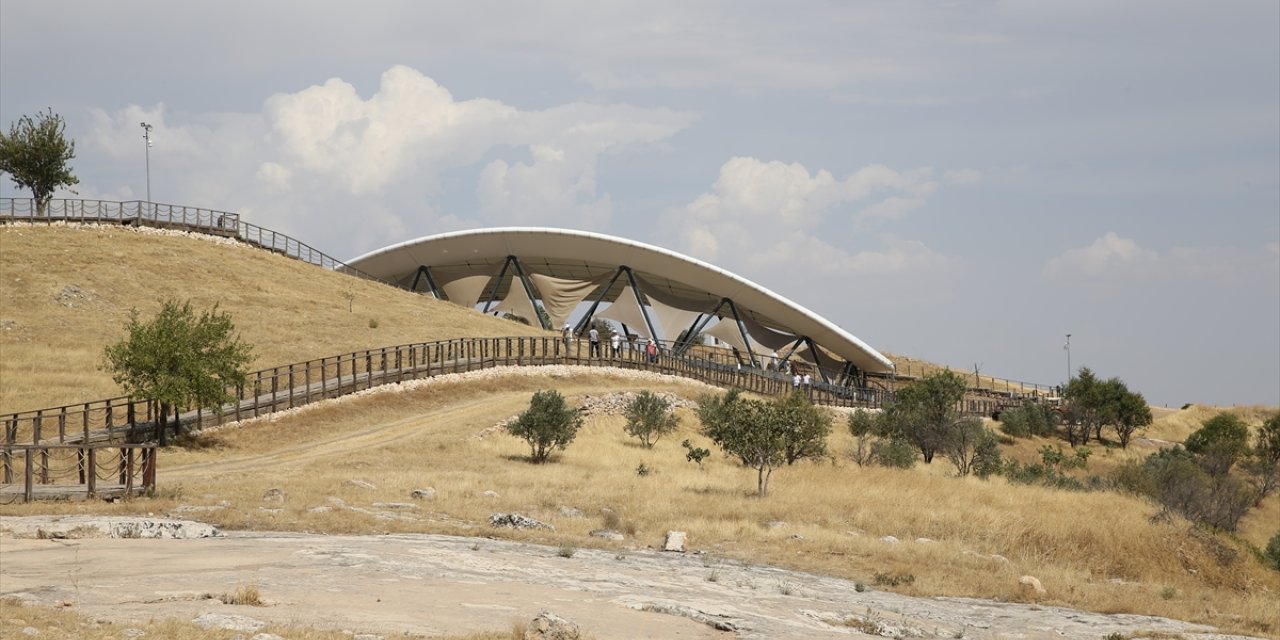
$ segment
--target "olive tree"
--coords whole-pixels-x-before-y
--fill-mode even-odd
[[[539,390],[532,396],[529,408],[504,427],[510,434],[523,439],[528,443],[531,451],[530,458],[532,462],[540,464],[546,462],[556,448],[563,450],[574,440],[582,424],[582,418],[577,410],[569,407],[561,394],[554,390]]]
[[[627,421],[624,427],[627,434],[639,439],[645,447],[650,448],[663,436],[675,430],[679,424],[679,420],[671,410],[671,404],[665,399],[644,389],[636,395],[627,405],[624,412]]]
[[[926,463],[931,463],[934,457],[945,445],[960,419],[959,405],[963,398],[967,386],[963,377],[951,371],[944,371],[927,376],[897,392],[893,401],[885,410],[886,436],[905,439],[917,447]]]
[[[742,398],[736,390],[719,396],[709,396],[702,398],[697,407],[697,414],[703,426],[703,433],[727,453],[738,458],[746,465],[757,471],[757,494],[762,497],[767,496],[771,475],[779,467],[802,458],[825,455],[825,442],[830,430],[830,418],[816,422],[808,422],[808,411],[789,397],[779,401],[767,402]]]
[[[1243,466],[1249,475],[1249,482],[1255,487],[1255,507],[1280,486],[1280,414],[1276,414],[1267,420],[1257,431],[1255,445]]]
[[[105,367],[128,394],[148,400],[156,406],[155,437],[163,447],[166,443],[166,430],[169,413],[176,408],[186,407],[217,408],[235,398],[230,389],[245,383],[252,347],[241,340],[229,315],[218,311],[217,306],[197,314],[189,301],[180,302],[170,299],[164,301],[158,314],[148,322],[141,320],[136,309],[131,312],[126,338],[105,348]]]
[[[33,117],[25,115],[12,125],[8,134],[0,133],[0,172],[7,173],[17,187],[31,190],[38,215],[46,215],[48,202],[57,188],[78,184],[79,180],[71,172],[68,162],[75,157],[75,143],[65,137],[65,121],[50,109]]]

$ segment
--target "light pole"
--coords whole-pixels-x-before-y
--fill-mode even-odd
[[[1071,358],[1070,349],[1070,341],[1072,334],[1068,333],[1066,336],[1066,341],[1064,345],[1064,349],[1066,352],[1068,372],[1068,383],[1072,378]]]
[[[146,152],[146,192],[148,207],[150,209],[151,197],[150,177],[149,162],[149,150],[153,144],[150,135],[153,126],[145,122],[141,122],[140,125],[144,131],[144,139],[146,142],[145,154]]]

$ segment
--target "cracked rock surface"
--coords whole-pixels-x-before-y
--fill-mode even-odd
[[[215,613],[288,624],[303,619],[311,626],[374,634],[403,631],[431,635],[509,629],[512,620],[528,620],[547,608],[598,638],[863,638],[886,634],[928,638],[1101,638],[1113,633],[1159,632],[1196,640],[1232,638],[1209,627],[1156,617],[1093,613],[1054,607],[959,598],[919,598],[878,591],[858,592],[853,581],[727,561],[708,563],[694,554],[581,549],[565,558],[553,547],[480,538],[417,534],[347,536],[260,532],[227,532],[218,538],[14,538],[17,517],[0,520],[4,561],[0,566],[0,595],[44,605],[70,601],[81,614],[125,623],[172,616],[190,620]],[[256,584],[266,607],[224,605],[197,595],[230,591],[243,584]]]

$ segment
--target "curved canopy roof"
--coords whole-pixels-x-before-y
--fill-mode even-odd
[[[894,369],[890,360],[851,334],[805,308],[753,282],[718,267],[667,249],[626,239],[591,232],[535,227],[512,227],[453,232],[415,239],[373,251],[349,261],[349,265],[372,275],[408,287],[429,281],[432,291],[444,291],[450,300],[466,306],[502,300],[498,308],[528,309],[536,297],[558,323],[569,314],[556,304],[568,300],[571,308],[583,301],[612,301],[618,315],[631,300],[643,301],[644,313],[682,318],[684,325],[667,324],[663,326],[688,326],[688,319],[707,312],[742,322],[725,324],[751,336],[746,346],[759,354],[808,338],[822,350],[821,358],[837,357],[865,372],[886,373]],[[727,329],[708,332],[733,344]],[[524,306],[512,306],[506,301],[517,298],[530,301]],[[596,313],[622,321],[621,316]],[[523,273],[523,283],[512,276]],[[642,296],[625,295],[639,290]]]

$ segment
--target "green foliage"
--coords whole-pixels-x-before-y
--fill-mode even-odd
[[[784,459],[788,465],[794,464],[797,460],[818,458],[826,455],[826,442],[831,430],[832,422],[830,414],[825,410],[814,405],[806,393],[801,390],[794,390],[790,395],[771,404],[772,414],[771,419],[777,422],[783,434],[784,450]]]
[[[1280,532],[1278,532],[1270,538],[1263,552],[1263,558],[1265,565],[1275,570],[1280,571]]]
[[[1073,490],[1084,490],[1090,487],[1069,474],[1069,470],[1086,468],[1091,451],[1087,448],[1082,447],[1073,451],[1069,454],[1060,447],[1053,447],[1046,445],[1039,450],[1042,462],[1023,465],[1013,460],[1006,462],[1001,472],[1009,481],[1024,484],[1038,484],[1055,488]]]
[[[940,448],[942,453],[956,468],[958,475],[965,476],[969,474],[978,460],[978,453],[980,448],[988,458],[993,452],[998,461],[999,455],[995,436],[983,424],[981,419],[972,417],[959,419],[946,434]],[[988,466],[992,463],[988,460],[983,463]]]
[[[1050,435],[1056,430],[1060,420],[1059,414],[1050,406],[1042,403],[1026,402],[1020,407],[1007,409],[1001,412],[999,418],[1001,431],[1011,436],[1018,437],[1041,437]]]
[[[737,457],[745,464],[757,470],[757,491],[760,496],[767,496],[769,478],[777,467],[804,458],[825,455],[825,442],[830,430],[830,417],[808,402],[807,398],[798,399],[792,396],[770,403],[742,398],[736,390],[719,396],[706,396],[699,401],[697,413],[703,427],[703,433],[730,455]]]
[[[68,162],[75,157],[75,143],[64,136],[65,121],[50,109],[34,118],[25,115],[12,125],[8,136],[0,132],[0,172],[7,173],[17,187],[30,189],[36,203],[38,215],[46,215],[48,202],[56,188],[78,184],[79,180],[72,174]]]
[[[160,312],[150,321],[141,321],[135,308],[126,327],[128,338],[104,348],[104,367],[129,395],[146,399],[158,405],[160,418],[156,424],[156,437],[163,446],[166,442],[167,419],[171,409],[185,407],[216,408],[236,398],[229,388],[245,383],[252,347],[241,341],[228,314],[218,312],[217,306],[197,316],[189,301],[180,303],[171,299],[163,302]]]
[[[1064,392],[1068,417],[1066,425],[1066,433],[1072,446],[1087,445],[1091,437],[1101,440],[1104,427],[1112,426],[1122,447],[1126,448],[1133,435],[1152,423],[1152,415],[1144,397],[1139,393],[1130,391],[1125,383],[1118,378],[1111,378],[1102,382],[1089,368],[1082,368],[1077,376],[1069,382]]]
[[[1184,443],[1187,450],[1198,455],[1201,466],[1210,474],[1216,476],[1224,476],[1230,471],[1231,467],[1249,451],[1249,433],[1247,425],[1239,417],[1229,413],[1223,412],[1205,421],[1201,428],[1191,434]]]
[[[1253,486],[1256,492],[1255,506],[1278,488],[1280,488],[1280,413],[1266,421],[1258,430],[1254,447],[1244,465],[1248,480]]]
[[[871,459],[879,465],[893,468],[908,469],[914,466],[917,458],[916,447],[911,442],[900,436],[892,436],[875,441],[871,447]]]
[[[925,462],[931,463],[935,454],[944,446],[960,417],[958,405],[963,398],[966,387],[965,379],[952,371],[944,371],[927,376],[897,392],[893,402],[885,412],[885,426],[889,434],[904,438],[919,449]]]
[[[679,426],[679,420],[671,410],[670,403],[661,397],[643,389],[625,408],[626,425],[623,427],[628,435],[638,438],[645,447],[651,448],[662,436],[672,432]]]
[[[582,419],[578,411],[569,407],[561,394],[554,390],[539,390],[532,396],[529,408],[505,426],[509,433],[526,441],[531,449],[530,461],[541,464],[547,461],[551,453],[556,449],[564,450],[574,439],[582,424]]]
[[[1170,448],[1150,455],[1140,464],[1131,463],[1121,466],[1112,477],[1121,488],[1150,497],[1167,509],[1181,514],[1193,522],[1232,532],[1253,503],[1253,493],[1241,482],[1233,477],[1213,475],[1204,469],[1197,455],[1184,449]]]
[[[852,456],[855,462],[860,466],[868,464],[873,460],[870,449],[871,439],[879,431],[876,422],[877,418],[869,412],[862,409],[858,409],[849,415],[847,425],[855,441],[855,446]]]
[[[686,460],[690,462],[696,462],[701,469],[703,460],[710,456],[710,451],[707,449],[693,446],[688,438],[682,442],[682,446],[686,451]]]

